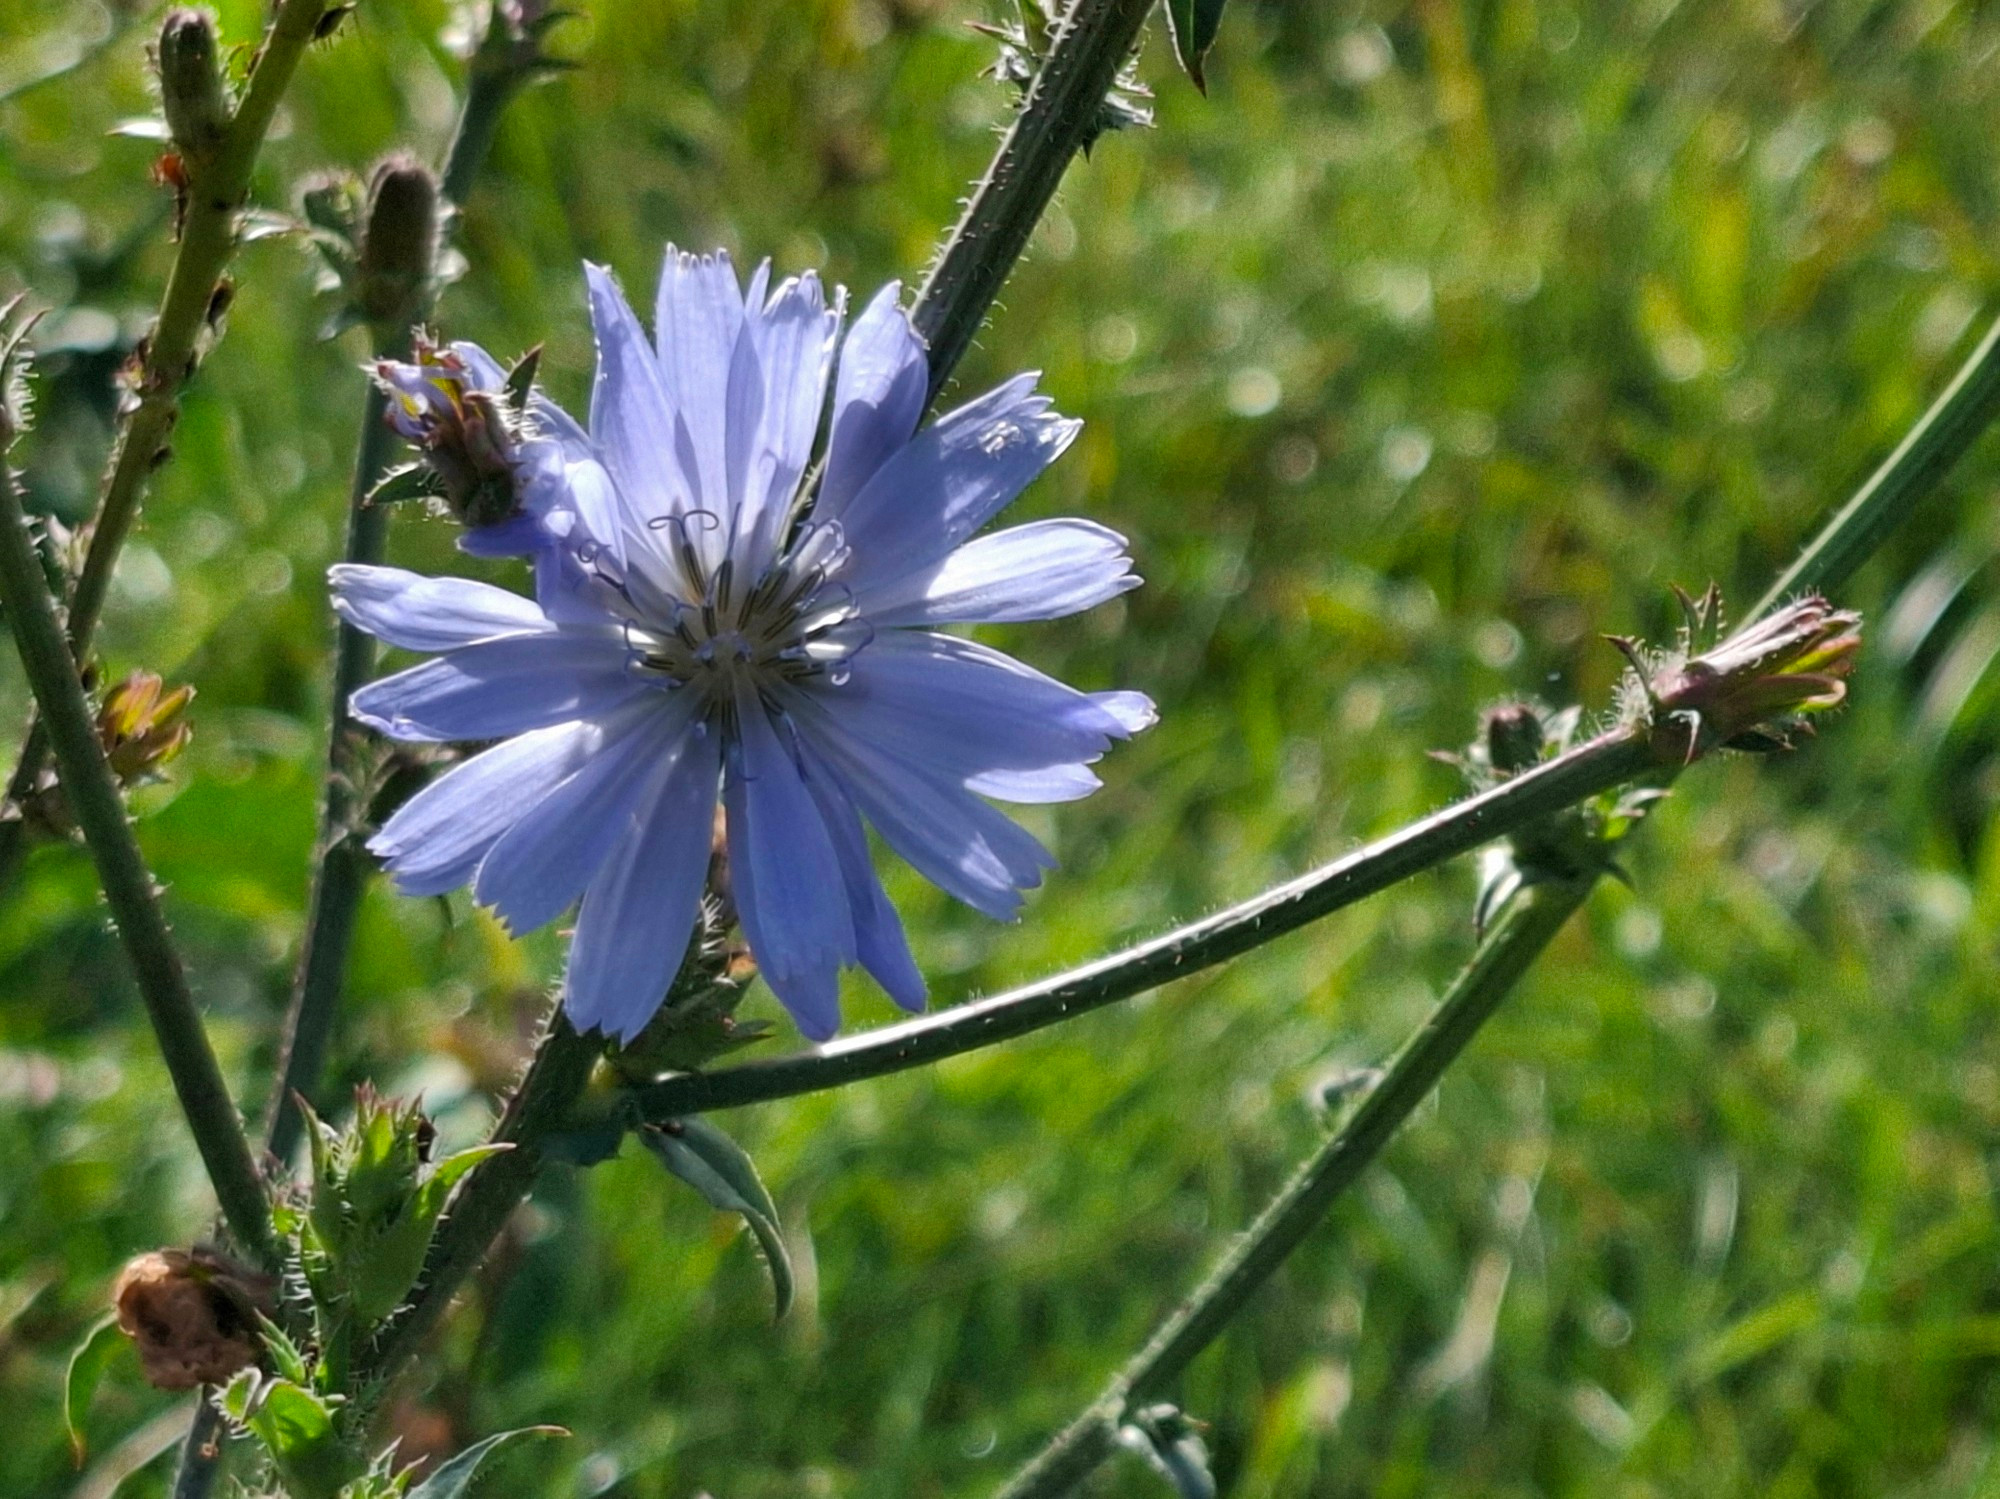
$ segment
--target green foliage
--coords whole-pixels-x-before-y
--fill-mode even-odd
[[[791,1307],[795,1290],[795,1275],[779,1222],[777,1208],[748,1154],[720,1128],[704,1117],[697,1116],[657,1126],[644,1126],[639,1132],[641,1141],[669,1172],[694,1188],[714,1209],[741,1215],[757,1241],[771,1275],[778,1317],[782,1318]]]
[[[90,1327],[71,1354],[66,1367],[63,1386],[63,1418],[75,1461],[81,1467],[88,1450],[84,1426],[90,1404],[102,1379],[119,1353],[130,1346],[118,1327],[114,1316],[107,1314]]]
[[[296,1236],[297,1256],[322,1322],[340,1320],[350,1333],[369,1329],[392,1311],[416,1282],[427,1247],[453,1188],[479,1162],[509,1147],[502,1145],[473,1146],[431,1164],[427,1159],[432,1128],[417,1105],[384,1100],[365,1087],[358,1093],[354,1119],[339,1131],[314,1116],[308,1117],[312,1180],[305,1212],[287,1212],[279,1228]]]
[[[997,990],[1233,900],[1441,803],[1459,784],[1425,752],[1465,742],[1495,698],[1605,707],[1623,666],[1600,633],[1669,634],[1672,582],[1753,599],[1935,393],[2000,281],[1994,15],[1931,5],[1237,5],[1217,40],[1207,101],[1180,85],[1162,32],[1142,57],[1160,128],[1107,137],[1071,176],[955,391],[1033,366],[1086,432],[1018,513],[1089,515],[1130,534],[1147,587],[1086,619],[993,637],[1067,679],[1157,695],[1162,724],[1104,762],[1105,793],[1026,817],[1063,860],[1018,927],[988,924],[884,863],[938,1004]],[[2000,1127],[1996,472],[1989,443],[1845,598],[1871,620],[1849,703],[1800,753],[1697,766],[1625,852],[1635,889],[1606,884],[1401,1140],[1180,1392],[1228,1496],[1972,1495],[1999,1474],[1993,1138]],[[409,1459],[535,1420],[579,1433],[510,1455],[519,1493],[981,1496],[1092,1393],[1319,1135],[1319,1085],[1382,1060],[1470,948],[1471,861],[1159,995],[942,1068],[721,1120],[759,1162],[795,1256],[797,1299],[782,1324],[738,1230],[636,1153],[547,1180],[389,1418]],[[470,272],[444,296],[439,329],[509,356],[543,342],[542,379],[581,411],[592,362],[577,259],[610,262],[643,304],[664,239],[823,268],[855,290],[918,275],[1014,101],[964,20],[1003,20],[1002,6],[925,0],[599,0],[556,41],[581,67],[515,100],[462,228]],[[243,252],[227,335],[203,366],[104,621],[107,682],[144,668],[196,686],[194,740],[135,805],[230,1078],[254,1115],[271,1085],[324,754],[326,600],[362,397],[360,334],[318,345],[309,249],[278,237]],[[0,914],[0,1494],[69,1493],[63,1366],[130,1252],[207,1233],[210,1205],[80,851],[45,846]],[[12,0],[0,39],[0,281],[47,304],[35,431],[16,447],[35,504],[76,523],[104,466],[117,370],[160,292],[172,197],[145,182],[159,145],[105,133],[152,106],[139,30],[69,0]],[[423,1099],[446,1153],[480,1138],[561,960],[553,934],[513,945],[462,902],[401,901],[377,887],[363,906],[336,1078]],[[307,174],[441,145],[457,64],[436,46],[444,5],[368,6],[305,61],[256,198],[286,209]],[[520,583],[402,508],[390,560]],[[170,1398],[112,1378],[91,1409],[98,1461]],[[741,1013],[778,1026],[749,1056],[795,1043],[761,985]],[[1104,1474],[1102,1494],[1159,1493],[1136,1459]],[[0,718],[21,721],[18,668],[0,652]],[[164,1493],[166,1457],[124,1483],[125,1499]],[[846,999],[864,1024],[893,1011],[858,982]],[[17,82],[72,54],[76,71],[21,94]],[[245,35],[262,8],[229,0],[223,34]]]
[[[289,1499],[343,1499],[350,1484],[364,1477],[364,1465],[336,1427],[336,1411],[342,1399],[314,1391],[288,1379],[262,1376],[256,1370],[244,1370],[216,1398],[228,1419],[252,1435],[266,1454]]]
[[[1194,84],[1205,93],[1207,88],[1203,64],[1216,39],[1227,0],[1168,0],[1163,7],[1177,59]]]

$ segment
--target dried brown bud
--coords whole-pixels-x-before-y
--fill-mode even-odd
[[[1509,703],[1492,708],[1485,716],[1483,727],[1488,763],[1495,772],[1512,773],[1530,768],[1542,760],[1545,740],[1544,729],[1539,715],[1525,703]]]
[[[144,1377],[157,1388],[182,1391],[204,1384],[221,1384],[258,1360],[262,1352],[255,1314],[268,1306],[273,1283],[211,1251],[162,1250],[139,1256],[124,1267],[111,1295],[119,1328],[135,1341]]]

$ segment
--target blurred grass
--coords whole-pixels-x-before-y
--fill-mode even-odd
[[[986,924],[898,870],[891,882],[940,1003],[995,989],[1201,912],[1434,806],[1455,788],[1423,751],[1463,741],[1481,704],[1510,691],[1602,705],[1618,664],[1597,633],[1665,628],[1667,583],[1718,580],[1745,605],[1937,388],[2000,286],[2000,18],[1948,3],[1236,5],[1200,100],[1148,45],[1161,127],[1104,141],[1070,183],[959,380],[964,394],[1032,365],[1087,433],[1018,511],[1089,514],[1131,534],[1148,587],[1082,621],[994,635],[1069,680],[1152,691],[1163,723],[1112,758],[1098,798],[1028,819],[1064,862],[1019,928]],[[1849,712],[1789,761],[1719,763],[1687,778],[1633,857],[1637,893],[1606,888],[1368,1181],[1188,1384],[1233,1495],[1983,1495],[2000,1492],[2000,1225],[1996,1225],[2000,544],[1990,443],[1854,590],[1878,625]],[[1310,1085],[1387,1052],[1468,949],[1469,870],[1455,867],[1161,995],[936,1071],[737,1115],[799,1243],[802,1305],[779,1327],[749,1244],[636,1153],[542,1191],[397,1416],[412,1450],[535,1419],[568,1424],[576,1439],[511,1459],[514,1492],[633,1496],[982,1495],[1100,1383],[1317,1135]],[[665,239],[824,268],[857,291],[918,274],[1005,113],[965,3],[596,0],[562,37],[581,69],[515,105],[464,228],[471,273],[445,299],[445,328],[507,354],[546,339],[545,375],[580,408],[590,361],[577,258],[603,259],[643,291]],[[245,251],[228,339],[201,374],[102,633],[114,670],[144,664],[196,682],[198,739],[141,823],[233,1079],[261,1104],[305,887],[329,630],[320,576],[334,549],[361,394],[357,344],[318,344],[306,252],[269,240]],[[208,1200],[78,851],[48,848],[0,925],[0,1495],[70,1492],[57,1400],[63,1358],[127,1254],[204,1231]],[[27,473],[39,505],[78,518],[104,458],[112,372],[155,301],[168,250],[146,144],[104,132],[149,105],[141,58],[152,11],[63,79],[9,90],[106,31],[115,12],[73,0],[11,0],[0,20],[0,281],[54,307]],[[452,1135],[479,1129],[560,954],[547,935],[514,947],[468,911],[376,893],[366,906],[339,1068],[424,1094]],[[306,64],[264,171],[264,200],[405,141],[436,150],[453,108],[440,5],[372,5]],[[90,1423],[100,1453],[168,1404],[127,1377],[106,1387]],[[409,566],[461,567],[442,528],[402,523],[392,548]],[[1153,1493],[1138,1465],[1106,1474],[1103,1493]],[[19,672],[5,661],[3,722],[20,717]],[[229,0],[225,23],[246,36],[260,7]],[[889,1008],[857,984],[857,1024]],[[120,1492],[157,1495],[163,1462]]]

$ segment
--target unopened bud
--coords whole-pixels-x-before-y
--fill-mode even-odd
[[[221,138],[231,116],[218,57],[215,19],[206,11],[177,8],[166,15],[157,46],[157,62],[164,114],[172,140],[185,158],[198,161],[210,152]]]
[[[181,752],[192,736],[192,728],[184,713],[195,692],[189,684],[166,692],[162,678],[153,672],[136,671],[106,693],[98,718],[99,737],[114,774],[124,786],[156,777],[161,767]]]
[[[1503,704],[1490,710],[1485,717],[1484,732],[1488,763],[1494,771],[1510,774],[1533,767],[1542,759],[1545,740],[1544,729],[1538,713],[1525,704]]]
[[[186,1390],[205,1384],[221,1384],[258,1360],[262,1351],[255,1316],[269,1307],[272,1282],[211,1252],[166,1250],[141,1255],[126,1266],[114,1286],[112,1298],[119,1329],[134,1340],[145,1379],[159,1389]]]
[[[428,168],[408,156],[397,155],[380,162],[371,178],[360,243],[355,295],[365,319],[377,329],[403,329],[419,319],[433,272],[439,233],[440,196],[436,179]]]

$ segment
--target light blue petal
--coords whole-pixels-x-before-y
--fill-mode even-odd
[[[397,568],[356,564],[334,564],[328,573],[334,611],[358,629],[400,648],[433,654],[500,636],[550,631],[554,628],[535,602],[491,585],[455,577],[429,577]]]
[[[939,562],[987,523],[1066,449],[1082,425],[1054,414],[1046,397],[1034,394],[1035,374],[1024,374],[937,420],[889,458],[838,516],[854,557],[845,579],[857,592]]]
[[[968,778],[965,783],[967,789],[995,800],[1024,804],[1060,803],[1083,799],[1101,787],[1102,780],[1084,764],[1065,764],[1033,769],[995,770],[981,772]]]
[[[616,631],[563,631],[502,637],[464,647],[361,688],[350,699],[350,716],[395,739],[439,742],[503,738],[577,718],[602,716],[647,688],[626,672],[626,646]]]
[[[927,1001],[927,986],[911,952],[901,920],[874,870],[866,836],[857,812],[826,767],[817,763],[802,745],[801,759],[805,782],[821,814],[838,859],[855,931],[859,961],[898,1005],[912,1012],[922,1012]]]
[[[574,722],[522,734],[457,766],[410,798],[369,841],[368,848],[385,860],[400,893],[411,896],[436,896],[469,882],[486,851],[532,804],[586,761],[601,737],[593,725]]]
[[[585,269],[597,349],[597,364],[591,399],[590,434],[604,465],[642,525],[686,509],[679,472],[674,456],[675,411],[643,331],[622,293],[606,269],[587,263]]]
[[[1089,695],[1094,704],[1113,718],[1128,738],[1151,727],[1158,722],[1158,708],[1146,694],[1136,691],[1098,691]]]
[[[1131,572],[1124,537],[1100,525],[1075,518],[1033,522],[980,536],[953,551],[942,562],[898,580],[878,584],[857,595],[855,604],[874,624],[891,626],[1017,622],[1060,618],[1083,611],[1140,585],[1140,579]]]
[[[691,463],[685,478],[694,491],[691,507],[705,509],[721,518],[727,500],[725,459],[726,395],[731,362],[743,320],[743,298],[727,252],[699,257],[667,246],[657,295],[655,336],[658,363],[668,393],[688,432]]]
[[[855,321],[839,351],[827,461],[814,513],[834,520],[889,457],[911,440],[922,414],[928,382],[927,350],[900,305],[901,283],[892,282],[882,288]]]
[[[736,542],[730,550],[739,570],[761,575],[775,554],[812,449],[825,399],[826,383],[840,319],[840,304],[828,308],[818,277],[811,272],[783,283],[763,308],[751,307],[744,332],[755,347],[762,383],[758,424],[736,518]],[[732,401],[732,442],[738,414]]]
[[[468,341],[453,341],[449,349],[465,362],[470,379],[469,383],[473,389],[485,391],[499,391],[505,386],[507,372],[483,347]]]
[[[749,948],[770,987],[808,1037],[824,1041],[837,1030],[839,969],[856,961],[855,933],[839,862],[820,812],[803,782],[797,765],[758,699],[744,693],[737,704],[737,739],[725,773],[724,786],[732,894]]]
[[[695,924],[709,864],[719,777],[718,734],[694,726],[656,770],[622,837],[587,889],[572,942],[564,998],[571,1021],[580,1032],[596,1028],[624,1043],[636,1036],[656,1013],[683,959]]]
[[[716,566],[725,555],[737,559],[737,567],[747,586],[754,576],[749,569],[744,536],[745,526],[755,529],[758,508],[748,501],[753,469],[758,468],[758,440],[765,404],[765,377],[755,338],[747,326],[739,336],[728,368],[725,395],[725,490],[717,497],[722,526],[714,529],[713,543],[700,546],[708,566]]]
[[[530,394],[528,410],[536,426],[548,439],[557,443],[566,458],[572,460],[592,456],[593,448],[586,430],[564,409],[538,388]]]
[[[1018,911],[1021,890],[1034,887],[1054,860],[1034,838],[970,792],[930,768],[906,762],[855,736],[824,704],[803,693],[792,693],[785,699],[806,742],[892,849],[922,875],[958,899],[998,919],[1012,919]]]
[[[547,924],[577,899],[629,827],[635,810],[650,786],[649,772],[661,758],[671,757],[690,720],[689,709],[674,696],[646,702],[600,726],[598,744],[580,768],[525,811],[493,845],[480,863],[474,883],[475,899],[494,910],[512,934],[518,935]]]
[[[1093,761],[1127,733],[1120,720],[1091,698],[999,652],[970,641],[915,631],[884,631],[851,659],[847,678],[836,686],[830,677],[808,679],[798,690],[820,701],[854,734],[897,758],[931,768],[957,782],[984,771],[1037,769]]]

